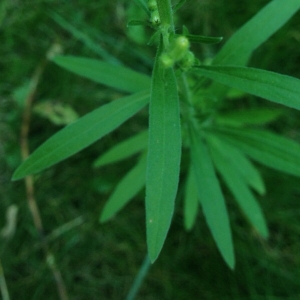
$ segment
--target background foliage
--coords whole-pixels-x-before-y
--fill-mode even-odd
[[[0,169],[0,226],[5,227],[5,214],[10,204],[16,204],[19,210],[15,235],[7,242],[1,239],[1,259],[11,299],[43,299],[44,295],[49,299],[58,299],[52,276],[46,264],[27,205],[23,181],[10,183],[11,175],[21,161],[19,139],[22,112],[28,86],[36,68],[45,58],[47,52],[55,43],[60,45],[65,53],[96,58],[105,57],[115,63],[123,62],[133,69],[150,74],[156,48],[145,46],[151,33],[146,28],[126,28],[127,21],[141,12],[129,1],[76,1],[76,5],[55,0],[27,1],[3,2],[0,14],[0,38],[2,42],[0,49]],[[106,200],[119,180],[131,167],[131,160],[97,169],[91,167],[95,159],[113,144],[145,128],[147,111],[142,111],[138,116],[128,121],[116,131],[99,142],[36,177],[36,196],[52,251],[55,255],[71,299],[124,299],[146,254],[143,192],[111,221],[100,225],[98,219]],[[300,277],[299,240],[300,228],[299,179],[259,166],[266,181],[267,195],[259,198],[268,221],[271,238],[265,243],[253,233],[249,235],[249,229],[228,192],[226,196],[229,208],[237,259],[236,269],[232,273],[225,265],[215,247],[202,215],[198,215],[195,229],[188,233],[184,232],[182,210],[182,191],[179,187],[179,195],[170,233],[160,257],[150,270],[137,299],[298,299],[300,292],[298,283]],[[45,68],[35,96],[35,104],[50,100],[50,109],[56,104],[70,105],[62,111],[69,114],[72,109],[81,116],[109,100],[118,98],[120,94],[63,70],[50,62]],[[187,24],[191,32],[228,38],[240,26],[269,1],[229,1],[209,0],[203,1],[187,1],[178,14],[176,24]],[[250,65],[300,78],[299,55],[300,30],[298,13],[292,20],[256,51]],[[36,108],[30,130],[30,147],[32,151],[62,126],[40,114]],[[300,142],[299,112],[289,109],[277,122],[267,125],[272,129]],[[259,99],[246,95],[243,102],[228,101],[228,112],[233,107],[260,107]],[[203,60],[209,60],[221,45],[192,47]],[[63,227],[70,222],[70,228]]]

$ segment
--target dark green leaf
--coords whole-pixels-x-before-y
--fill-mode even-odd
[[[147,13],[147,15],[151,16],[150,15],[149,10],[148,11],[147,1],[145,0],[133,0],[136,4],[138,6]]]
[[[223,37],[214,37],[198,35],[187,34],[186,36],[191,43],[211,44],[215,44],[221,42],[223,39]]]
[[[115,146],[110,149],[98,158],[94,163],[94,167],[99,167],[119,161],[127,158],[147,148],[148,136],[148,131],[142,131],[142,132],[124,141],[119,143]]]
[[[181,151],[181,134],[179,110],[179,101],[177,91],[176,79],[172,68],[164,69],[162,66],[159,58],[162,46],[160,45],[153,72],[150,103],[149,140],[146,185],[146,215],[147,237],[148,252],[151,261],[154,262],[160,253],[170,226],[173,213],[179,178]]]
[[[132,20],[128,22],[127,25],[128,27],[133,26],[147,26],[148,24],[147,22],[138,20]]]
[[[61,130],[50,138],[31,155],[15,172],[13,175],[13,180],[19,179],[27,175],[39,172],[53,165],[78,152],[104,136],[115,129],[132,116],[148,103],[149,97],[149,92],[145,91],[126,97],[114,101],[101,107],[86,115]]]
[[[99,83],[127,92],[138,92],[150,88],[150,84],[151,82],[149,77],[145,75],[124,67],[114,65],[98,60],[87,58],[71,56],[55,56],[53,61],[60,66],[78,75],[82,76]]]
[[[185,187],[184,206],[184,225],[186,230],[191,230],[196,220],[199,205],[198,196],[196,184],[192,167],[190,167]]]
[[[112,217],[119,211],[142,189],[145,184],[146,176],[146,155],[144,154],[141,158],[137,165],[132,168],[122,179],[118,184],[116,188],[113,193],[108,200],[103,209],[100,219],[101,222],[105,222]]]
[[[197,68],[197,72],[202,75],[223,84],[246,92],[289,107],[300,109],[300,80],[292,77],[268,71],[258,69],[242,67],[224,66],[202,66]]]
[[[228,128],[214,128],[211,133],[215,134],[235,146],[248,155],[257,161],[267,166],[296,176],[300,176],[300,145],[292,140],[279,136],[267,131],[259,130]]]
[[[211,159],[206,146],[201,140],[201,138],[192,128],[190,132],[192,165],[194,171],[196,184],[198,191],[199,198],[209,228],[220,252],[225,261],[230,268],[234,269],[235,262],[232,238],[228,214],[223,195],[217,178],[214,169]]]
[[[236,200],[240,206],[244,213],[252,224],[255,229],[259,232],[262,237],[267,238],[268,236],[268,230],[265,219],[259,204],[247,186],[244,178],[240,176],[240,173],[228,158],[227,154],[219,143],[214,143],[212,139],[209,144],[214,162],[217,169],[223,177],[225,182],[233,194]]]

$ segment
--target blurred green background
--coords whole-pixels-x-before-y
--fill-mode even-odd
[[[128,21],[134,19],[147,20],[146,16],[132,1],[118,0],[85,1],[37,0],[2,0],[0,4],[0,229],[6,225],[6,211],[13,204],[18,206],[18,213],[15,234],[8,240],[0,236],[0,250],[2,265],[11,299],[59,299],[53,277],[46,263],[27,203],[24,181],[10,182],[12,173],[21,162],[20,145],[20,134],[24,105],[30,83],[37,67],[44,63],[47,54],[54,46],[67,54],[103,59],[116,64],[122,64],[150,75],[156,48],[146,45],[152,32],[149,28],[125,26]],[[70,299],[125,299],[146,254],[145,223],[143,192],[114,219],[103,225],[98,222],[100,212],[116,184],[134,162],[130,160],[98,170],[92,168],[93,161],[102,153],[117,142],[147,127],[147,111],[143,111],[110,135],[69,159],[35,176],[35,194],[51,250],[62,273]],[[170,232],[160,257],[151,268],[136,298],[152,300],[160,299],[300,299],[300,188],[299,179],[260,166],[266,182],[268,194],[260,199],[272,235],[268,241],[261,240],[247,224],[228,192],[224,190],[230,211],[237,262],[235,270],[231,272],[221,258],[206,226],[203,215],[199,214],[195,228],[190,232],[185,232],[183,227],[182,200],[182,188],[178,192],[177,206]],[[49,62],[44,67],[35,95],[29,138],[31,151],[62,127],[61,119],[81,116],[107,102],[120,97],[120,93],[72,74]],[[224,36],[225,41],[243,24],[269,1],[265,0],[250,1],[188,0],[175,16],[178,29],[184,23],[193,34]],[[256,51],[250,65],[300,78],[300,12],[268,41]],[[289,109],[286,114],[268,127],[300,142],[300,121],[298,112]],[[201,61],[211,59],[222,44],[211,46],[199,46],[193,48]],[[248,96],[242,105],[249,106],[270,105]],[[234,108],[236,102],[227,105]]]

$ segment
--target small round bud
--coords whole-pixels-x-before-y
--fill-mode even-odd
[[[151,12],[157,10],[157,4],[156,0],[149,0],[148,3],[148,7]]]
[[[164,68],[169,68],[173,66],[174,64],[174,59],[172,59],[168,53],[162,53],[160,57],[160,60]]]
[[[184,36],[179,36],[181,37],[178,37],[172,42],[170,52],[170,56],[176,61],[178,61],[182,59],[187,52],[190,46],[189,40]]]
[[[183,70],[187,70],[191,68],[194,65],[195,61],[195,57],[193,52],[189,51],[185,54],[185,55],[180,62],[180,66]]]
[[[159,14],[157,10],[153,11],[151,13],[150,23],[151,21],[152,25],[159,25],[160,23],[160,19]]]

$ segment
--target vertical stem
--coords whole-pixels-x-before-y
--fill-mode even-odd
[[[170,33],[174,33],[174,24],[172,11],[171,0],[157,0],[157,5],[160,18],[161,26],[161,30],[163,38],[164,47],[168,49],[169,43],[169,37]]]
[[[59,270],[56,264],[54,256],[51,252],[46,238],[44,232],[43,224],[37,203],[35,199],[33,175],[25,176],[25,183],[27,198],[28,205],[32,216],[35,227],[38,232],[45,255],[47,265],[52,272],[53,276],[55,280],[60,300],[68,300],[68,296],[63,279]],[[46,64],[48,60],[45,60],[38,66],[32,78],[28,96],[26,97],[21,130],[21,154],[24,161],[30,155],[29,151],[28,136],[29,135],[32,106],[37,87]]]
[[[3,269],[1,261],[1,258],[0,260],[0,286],[2,298],[4,300],[10,300],[10,298],[8,290],[6,283],[6,282]]]

